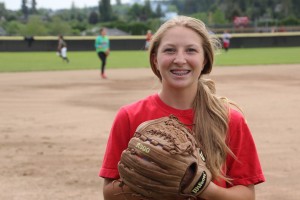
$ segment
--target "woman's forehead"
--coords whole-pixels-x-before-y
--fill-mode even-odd
[[[201,43],[202,39],[200,35],[197,32],[190,28],[181,26],[174,26],[176,27],[169,28],[162,36],[160,43],[175,43],[173,42],[180,43],[192,43],[190,44],[197,43]]]

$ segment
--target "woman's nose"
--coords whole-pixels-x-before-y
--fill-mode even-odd
[[[186,62],[186,58],[184,52],[179,52],[181,51],[177,52],[177,54],[176,54],[173,62],[176,64],[185,64]]]

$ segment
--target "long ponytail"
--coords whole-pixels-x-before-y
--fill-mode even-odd
[[[206,154],[207,160],[207,164],[214,178],[221,178],[227,181],[231,180],[223,174],[223,167],[228,153],[233,154],[229,148],[226,143],[226,139],[228,128],[229,115],[227,102],[221,98],[216,96],[216,92],[215,85],[213,81],[209,79],[205,79],[201,77],[198,83],[198,90],[194,102],[193,106],[195,111],[194,122],[194,130],[197,140],[203,149]]]

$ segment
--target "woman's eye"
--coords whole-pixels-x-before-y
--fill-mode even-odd
[[[192,52],[196,52],[196,49],[192,48],[188,48],[187,51],[187,52],[192,53]]]
[[[163,51],[167,53],[171,53],[175,52],[175,49],[171,48],[167,48]]]

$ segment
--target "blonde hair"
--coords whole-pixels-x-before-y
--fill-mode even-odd
[[[202,39],[202,45],[206,62],[199,78],[198,85],[197,94],[194,100],[193,107],[195,113],[194,120],[194,126],[193,130],[196,138],[206,154],[207,160],[207,165],[211,172],[214,179],[218,179],[221,178],[229,182],[230,178],[224,175],[223,171],[226,159],[228,153],[234,156],[226,143],[228,129],[229,115],[229,102],[224,98],[216,96],[214,83],[212,80],[204,79],[202,75],[210,73],[213,65],[215,52],[221,47],[219,39],[214,35],[209,33],[204,23],[200,20],[194,18],[183,16],[179,16],[164,23],[157,31],[154,35],[151,41],[149,50],[150,58],[150,63],[152,70],[157,77],[162,81],[161,73],[157,69],[154,62],[155,57],[162,38],[163,38],[165,32],[169,29],[176,26],[182,26],[190,29],[196,32]]]

